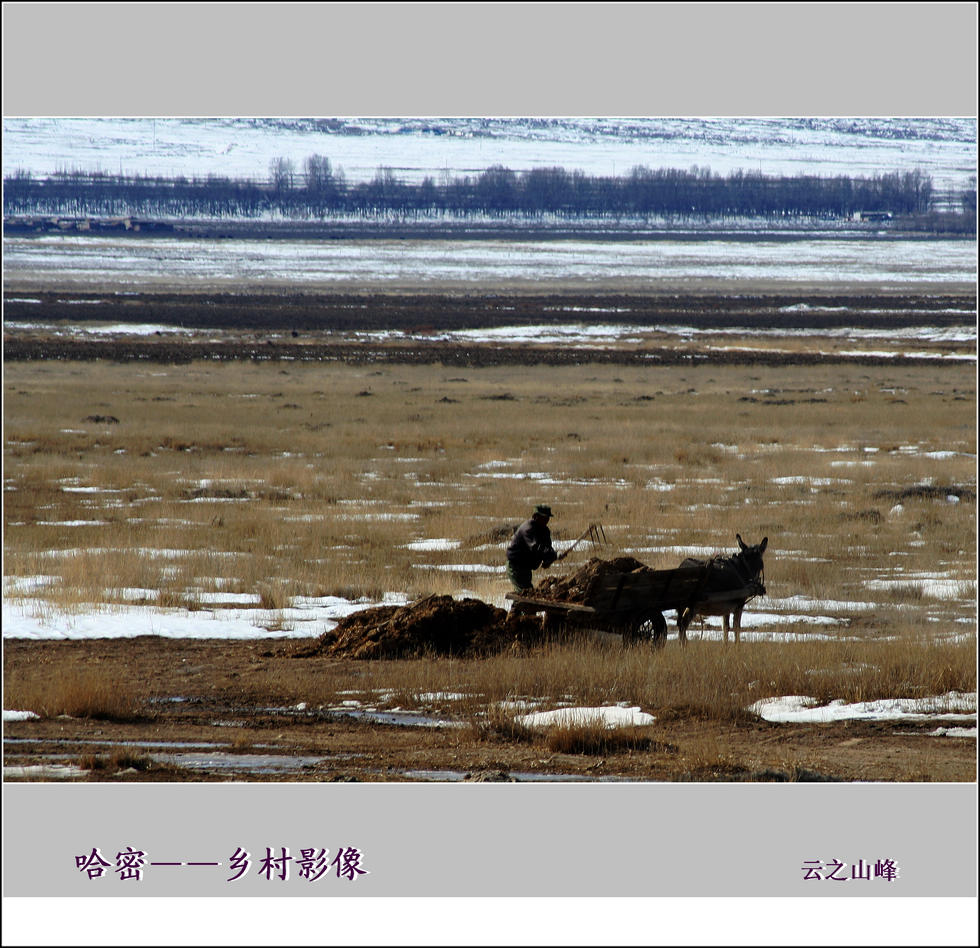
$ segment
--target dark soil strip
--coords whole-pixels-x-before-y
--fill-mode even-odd
[[[395,345],[294,344],[274,342],[180,343],[166,342],[96,341],[55,338],[22,340],[11,338],[4,340],[4,359],[8,361],[37,361],[48,360],[81,361],[107,360],[121,362],[138,361],[181,365],[195,361],[241,361],[340,362],[348,364],[438,364],[457,367],[474,367],[520,365],[576,365],[595,364],[661,366],[734,365],[779,367],[792,365],[929,366],[949,366],[949,360],[938,357],[886,357],[804,352],[774,352],[723,350],[695,352],[668,348],[638,350],[572,349],[431,344]]]
[[[89,322],[149,323],[191,329],[229,329],[306,332],[382,330],[416,332],[582,322],[645,326],[684,326],[702,330],[716,328],[824,330],[845,327],[874,328],[974,326],[977,295],[838,295],[811,293],[743,296],[712,294],[551,294],[547,295],[499,294],[319,294],[287,293],[275,295],[142,293],[130,295],[90,292],[45,292],[25,294],[7,292],[4,301],[4,320],[34,323]],[[39,302],[24,302],[24,295]]]

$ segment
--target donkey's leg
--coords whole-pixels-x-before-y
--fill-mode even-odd
[[[744,603],[739,604],[735,610],[733,616],[734,640],[737,645],[740,640],[741,621],[744,604]]]
[[[727,644],[729,640],[729,635],[730,615],[727,611],[722,614],[723,621],[724,641]]]
[[[685,646],[687,642],[686,631],[688,626],[694,617],[689,607],[678,611],[677,616],[678,636],[681,644]]]

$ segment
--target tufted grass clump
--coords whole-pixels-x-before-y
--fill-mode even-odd
[[[648,750],[653,740],[644,727],[608,727],[600,716],[592,719],[577,720],[558,724],[548,729],[545,738],[548,749],[555,753],[597,755],[603,755],[634,751]]]
[[[4,702],[12,708],[32,711],[43,718],[55,718],[62,715],[71,717],[118,722],[131,722],[143,718],[142,701],[136,690],[136,683],[119,680],[99,670],[82,668],[55,679],[44,676],[40,670],[29,668],[5,677]]]

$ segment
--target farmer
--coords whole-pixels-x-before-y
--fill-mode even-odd
[[[550,506],[537,505],[531,518],[518,527],[507,549],[507,573],[516,591],[523,594],[532,588],[532,571],[540,567],[548,568],[558,558],[552,544],[548,523],[552,515]]]

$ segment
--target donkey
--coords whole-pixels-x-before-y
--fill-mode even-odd
[[[716,556],[707,561],[688,558],[681,563],[681,567],[699,567],[704,570],[703,579],[696,595],[707,594],[714,598],[711,602],[693,601],[691,605],[677,611],[677,622],[680,641],[686,642],[686,630],[696,616],[719,615],[723,617],[724,639],[728,642],[730,624],[733,629],[735,642],[739,643],[742,613],[747,600],[753,596],[765,593],[763,556],[769,540],[764,537],[758,545],[750,546],[744,543],[740,535],[736,534],[740,552],[729,556]],[[731,590],[740,594],[730,599],[714,599],[715,595]],[[744,594],[748,588],[749,595]]]

